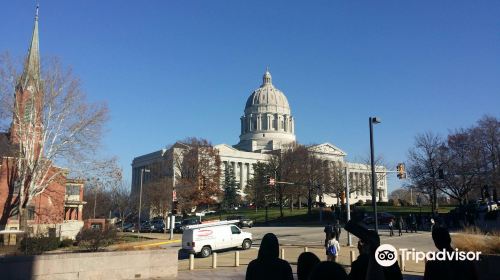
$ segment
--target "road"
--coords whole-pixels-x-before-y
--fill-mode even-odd
[[[323,227],[317,226],[311,226],[309,227],[263,227],[245,228],[244,230],[253,233],[254,245],[258,246],[262,238],[266,233],[271,232],[277,236],[280,244],[287,246],[318,246],[323,247],[325,235],[323,231]],[[433,251],[435,248],[431,236],[429,232],[407,233],[403,232],[403,236],[396,236],[390,237],[388,230],[380,230],[381,242],[382,244],[387,243],[392,245],[397,248],[414,248],[419,251]],[[347,245],[347,235],[345,230],[342,230],[340,238],[341,245]],[[352,240],[352,245],[356,246],[358,240],[353,235]],[[394,232],[397,235],[397,231]]]

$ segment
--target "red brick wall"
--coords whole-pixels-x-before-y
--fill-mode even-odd
[[[66,189],[65,184],[65,179],[61,177],[61,180],[56,180],[49,185],[41,194],[34,198],[30,205],[34,206],[35,214],[34,220],[30,220],[27,222],[31,224],[35,223],[50,224],[61,223],[64,219],[64,201]],[[9,181],[13,177],[11,176],[13,159],[8,160],[4,158],[0,167],[0,228],[7,220],[4,208],[10,204],[8,196],[9,192]],[[8,223],[17,223],[17,219],[13,219],[11,218]],[[12,197],[11,201],[16,197]]]

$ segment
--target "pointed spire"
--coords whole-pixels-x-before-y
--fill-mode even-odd
[[[28,83],[33,82],[36,89],[38,90],[39,85],[40,81],[40,61],[39,44],[38,21],[38,16],[39,6],[37,5],[36,9],[34,25],[31,43],[25,63],[22,76],[21,77],[20,84],[25,90],[28,85]]]
[[[269,67],[266,67],[266,71],[263,77],[263,86],[268,84],[271,85],[272,83],[272,77],[269,71]]]

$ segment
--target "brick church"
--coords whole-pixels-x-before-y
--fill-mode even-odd
[[[33,144],[33,156],[37,160],[41,156],[42,130],[43,90],[43,82],[41,78],[38,23],[38,7],[37,7],[30,47],[24,64],[22,74],[18,80],[15,89],[13,117],[10,128],[7,132],[0,132],[0,231],[19,230],[19,206],[23,205],[27,211],[26,218],[29,232],[34,234],[52,232],[61,237],[73,238],[83,225],[82,216],[84,203],[83,198],[83,191],[84,183],[80,180],[72,180],[66,177],[67,173],[58,167],[50,165],[48,173],[56,172],[63,174],[55,180],[51,181],[45,189],[30,200],[22,200],[20,184],[18,179],[19,173],[18,163],[20,158],[24,158],[20,142],[30,138]],[[8,242],[9,237],[5,233],[3,242]]]

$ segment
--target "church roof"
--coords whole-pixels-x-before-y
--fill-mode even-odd
[[[20,79],[19,84],[25,90],[31,82],[37,91],[40,90],[40,57],[39,44],[38,21],[38,11],[39,9],[37,5],[36,10],[33,32],[32,38],[29,50],[26,59],[24,67],[23,72]]]

